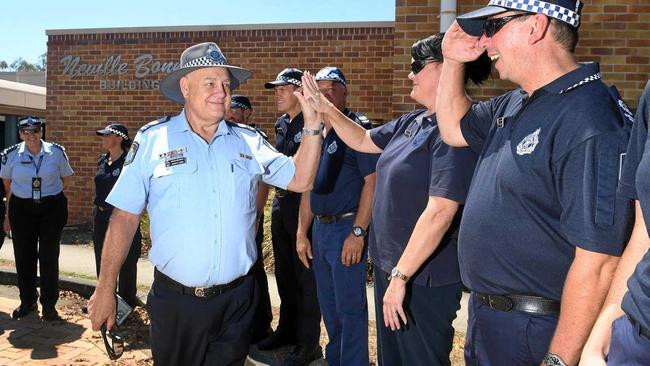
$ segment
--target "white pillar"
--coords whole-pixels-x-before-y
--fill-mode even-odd
[[[440,9],[440,32],[444,32],[451,26],[455,19],[457,14],[456,9],[456,0],[441,0]]]

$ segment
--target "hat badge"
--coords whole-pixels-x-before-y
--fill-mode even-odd
[[[218,48],[217,49],[214,45],[210,45],[208,48],[208,56],[211,60],[215,62],[216,63],[223,64],[227,63],[225,58]]]

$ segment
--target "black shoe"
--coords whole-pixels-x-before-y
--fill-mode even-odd
[[[322,358],[322,351],[321,346],[309,347],[298,345],[294,350],[283,363],[282,366],[305,366],[309,365],[313,361]]]
[[[292,342],[287,338],[277,332],[274,332],[268,336],[257,343],[257,348],[262,351],[268,351],[276,349],[282,347],[292,345]]]
[[[35,301],[33,304],[26,306],[22,304],[12,312],[12,319],[18,319],[22,318],[26,316],[32,312],[37,310],[37,305]]]
[[[42,320],[45,321],[61,321],[62,319],[59,315],[57,311],[54,307],[46,307],[48,308],[43,308],[42,315]]]

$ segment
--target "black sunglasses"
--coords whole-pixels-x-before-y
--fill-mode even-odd
[[[105,323],[101,328],[101,332],[106,350],[109,358],[112,360],[116,360],[120,358],[123,354],[124,350],[124,339],[119,335],[115,332],[107,330]]]
[[[438,62],[438,60],[431,58],[426,58],[428,59],[418,60],[413,60],[410,65],[410,68],[414,75],[419,73],[426,65],[431,63]]]
[[[483,29],[485,36],[492,37],[502,28],[509,22],[514,19],[519,18],[525,16],[529,16],[533,14],[529,13],[521,13],[513,15],[497,18],[488,19],[485,21]]]
[[[32,127],[28,128],[21,128],[20,131],[21,133],[29,135],[27,134],[30,134],[37,133],[41,131],[41,127]]]

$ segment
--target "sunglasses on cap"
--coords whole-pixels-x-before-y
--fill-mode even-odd
[[[413,60],[410,65],[410,68],[414,75],[419,73],[426,65],[436,62],[440,62],[438,60],[431,58],[426,58],[428,59],[418,60]]]
[[[530,13],[519,13],[514,15],[497,18],[488,19],[485,21],[483,29],[485,36],[492,37],[498,32],[509,22],[515,19],[520,17],[534,15]]]
[[[28,135],[38,133],[41,131],[41,127],[30,127],[26,128],[23,128],[19,129],[22,134]]]

